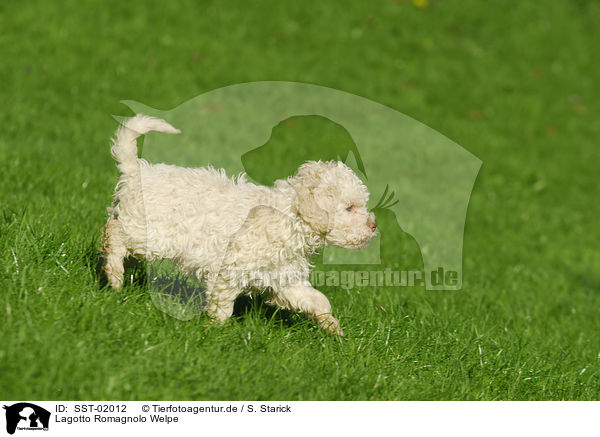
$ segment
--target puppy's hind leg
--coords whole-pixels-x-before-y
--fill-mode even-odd
[[[217,321],[223,323],[230,318],[233,313],[235,300],[242,290],[238,290],[220,276],[214,281],[209,282],[207,289],[207,296],[208,300],[207,304],[206,311],[213,321]]]
[[[121,225],[117,219],[111,218],[104,228],[103,238],[104,244],[103,250],[105,254],[105,263],[104,270],[111,285],[116,291],[122,287],[124,279],[124,258],[128,255],[128,251],[124,243],[124,234]]]

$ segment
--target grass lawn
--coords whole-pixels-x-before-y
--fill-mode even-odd
[[[592,1],[523,1],[377,0],[369,2],[283,2],[272,0],[220,2],[128,2],[108,1],[28,2],[0,7],[0,399],[130,399],[419,400],[600,400],[600,183],[600,107],[600,4]],[[117,125],[111,114],[130,115],[119,100],[131,99],[166,110],[204,92],[227,85],[258,80],[304,81],[346,91],[383,103],[430,126],[478,156],[483,162],[470,202],[464,239],[462,291],[425,291],[422,287],[341,289],[323,287],[347,335],[341,339],[327,336],[299,314],[277,312],[258,299],[241,301],[231,322],[213,327],[203,315],[187,322],[172,318],[154,307],[145,284],[143,266],[133,267],[134,280],[118,293],[105,286],[96,272],[101,229],[118,173],[109,152],[109,139]],[[332,126],[304,118],[276,139],[291,148],[302,137],[311,144]],[[420,263],[419,248],[402,237],[388,249],[402,267]]]

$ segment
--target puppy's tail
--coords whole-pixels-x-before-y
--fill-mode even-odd
[[[138,173],[137,150],[137,138],[151,131],[164,132],[164,133],[177,134],[182,132],[172,126],[164,120],[148,116],[139,114],[129,119],[119,127],[112,142],[111,153],[116,162],[121,173],[125,175],[133,175]]]

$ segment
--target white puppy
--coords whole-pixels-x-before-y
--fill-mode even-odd
[[[268,291],[271,303],[306,314],[331,333],[343,334],[337,321],[331,314],[331,306],[324,294],[313,288],[308,280],[311,256],[320,248],[328,245],[356,249],[366,247],[374,235],[376,228],[374,214],[367,211],[368,191],[359,178],[342,162],[308,162],[302,165],[294,177],[276,181],[273,188],[247,183],[243,174],[236,179],[227,177],[224,171],[211,168],[187,168],[163,164],[151,164],[137,157],[136,138],[150,131],[173,133],[180,132],[163,120],[137,114],[118,129],[111,150],[121,173],[112,204],[108,209],[109,219],[104,231],[105,272],[112,286],[117,290],[123,285],[124,257],[132,256],[148,260],[171,259],[183,273],[193,275],[207,283],[208,311],[215,320],[224,321],[232,315],[235,297],[254,288]]]

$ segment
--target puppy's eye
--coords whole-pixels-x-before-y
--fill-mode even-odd
[[[349,205],[351,206],[346,207],[346,211],[350,212],[354,209],[354,205]]]

